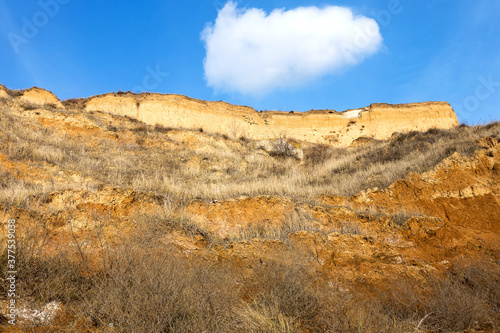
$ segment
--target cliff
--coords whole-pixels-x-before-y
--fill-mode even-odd
[[[0,98],[8,99],[12,99],[18,102],[30,104],[38,106],[51,106],[55,108],[64,109],[63,105],[57,97],[51,92],[37,87],[33,87],[29,89],[21,90],[11,90],[0,84]]]
[[[132,117],[151,125],[159,124],[168,127],[178,127],[188,129],[203,129],[210,132],[236,137],[244,136],[251,139],[259,140],[273,138],[282,135],[301,141],[347,146],[360,137],[368,137],[376,139],[388,139],[394,132],[423,131],[433,128],[447,129],[458,125],[457,117],[449,104],[444,102],[433,102],[397,105],[381,104],[373,104],[362,109],[339,112],[332,110],[315,110],[303,113],[281,112],[272,111],[258,112],[249,107],[233,105],[223,102],[208,102],[177,95],[143,94],[139,95],[129,94],[107,94],[86,99],[84,103],[86,111],[104,111],[112,114]]]
[[[63,104],[70,108],[82,109],[86,111],[102,111],[115,115],[131,117],[150,125],[158,124],[165,127],[189,129],[202,129],[208,132],[221,134],[236,138],[243,136],[250,139],[261,140],[284,136],[300,141],[348,146],[357,138],[364,137],[382,140],[390,137],[394,132],[425,131],[431,128],[448,129],[458,125],[456,114],[447,102],[433,102],[393,105],[387,104],[372,104],[368,107],[340,112],[332,110],[313,110],[306,112],[284,112],[270,111],[258,112],[251,107],[234,105],[223,102],[214,102],[199,100],[180,95],[169,95],[146,93],[141,94],[125,93],[111,93],[77,100],[73,99],[61,103],[53,93],[36,87],[20,91],[12,91],[0,85],[0,97],[13,98],[19,101],[42,106],[49,105],[58,108],[64,108]]]

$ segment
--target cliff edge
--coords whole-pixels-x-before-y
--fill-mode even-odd
[[[396,132],[423,131],[433,128],[448,129],[459,125],[455,112],[447,102],[431,102],[393,105],[389,104],[372,104],[367,107],[339,112],[332,110],[313,110],[306,112],[288,112],[268,111],[258,112],[251,107],[234,105],[224,102],[214,102],[199,100],[180,95],[148,93],[139,94],[127,93],[110,93],[82,99],[71,99],[61,103],[53,93],[36,87],[21,91],[11,91],[2,86],[0,96],[6,98],[10,97],[26,102],[39,105],[49,104],[59,108],[64,108],[63,104],[68,108],[81,109],[87,111],[101,111],[116,115],[131,117],[150,125],[158,124],[165,127],[189,129],[202,129],[208,132],[221,134],[234,138],[244,137],[256,140],[262,140],[285,136],[298,141],[328,144],[346,147],[359,137],[385,140]]]
[[[306,112],[284,112],[270,111],[258,112],[250,107],[233,105],[225,102],[209,102],[178,95],[144,94],[138,95],[127,93],[125,94],[109,94],[88,98],[82,102],[86,111],[104,111],[112,114],[132,117],[152,126],[158,124],[168,127],[177,127],[189,129],[200,129],[237,138],[241,136],[257,140],[273,138],[283,135],[300,141],[348,146],[358,137],[367,137],[381,140],[389,138],[394,132],[425,131],[431,128],[448,129],[459,125],[455,112],[447,102],[434,102],[394,105],[386,104],[373,104],[364,108],[339,112],[332,110],[314,110]]]

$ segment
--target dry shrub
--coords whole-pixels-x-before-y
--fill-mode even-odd
[[[19,265],[18,268],[18,284],[19,296],[26,299],[33,298],[38,304],[45,304],[54,300],[60,301],[66,304],[81,301],[87,297],[93,283],[93,278],[84,277],[85,273],[81,264],[72,260],[70,254],[58,253],[57,256],[37,257],[30,257],[18,258]]]
[[[314,279],[307,271],[305,267],[296,258],[289,263],[275,262],[265,262],[254,269],[250,282],[246,285],[249,301],[239,312],[239,320],[241,329],[248,332],[264,332],[268,329],[273,332],[288,332],[292,329],[297,330],[299,324],[313,327],[317,323],[321,305],[314,286]]]
[[[131,129],[131,131],[138,133],[147,133],[149,129],[148,125],[142,124],[139,125]]]
[[[412,326],[405,322],[396,321],[385,313],[383,304],[378,299],[370,297],[365,297],[354,292],[340,291],[336,284],[332,290],[323,290],[328,292],[324,298],[323,306],[319,315],[320,319],[321,329],[317,332],[379,332],[406,333],[414,330]]]
[[[342,234],[361,235],[364,234],[361,230],[359,226],[359,223],[354,221],[343,221],[340,223],[340,227],[339,232]]]
[[[256,238],[271,239],[278,239],[282,241],[287,241],[290,234],[296,232],[305,230],[311,232],[322,232],[320,227],[315,224],[316,221],[310,212],[304,210],[299,208],[295,208],[287,213],[282,224],[274,225],[270,225],[265,220],[254,223],[251,223],[241,230],[235,235],[230,236],[230,240],[247,240]]]
[[[145,243],[129,242],[113,251],[108,251],[105,261],[95,260],[95,253],[86,251],[75,242],[71,248],[47,255],[41,255],[46,243],[40,240],[44,231],[38,230],[42,233],[31,233],[19,240],[19,248],[24,250],[17,256],[17,292],[20,297],[30,301],[31,305],[39,306],[53,301],[62,302],[64,309],[73,317],[53,331],[70,331],[76,322],[80,322],[88,330],[105,329],[112,323],[116,332],[228,332],[233,321],[233,310],[240,302],[239,288],[236,282],[234,273],[224,266],[207,264],[175,256],[172,248],[165,251],[155,251]],[[0,256],[1,273],[5,277],[7,251],[3,250]],[[7,294],[3,283],[0,287],[0,297],[5,299]],[[31,323],[26,323],[24,328],[29,329]]]
[[[89,295],[84,309],[87,315],[92,316],[95,326],[105,326],[111,323],[121,332],[223,332],[228,331],[232,310],[238,300],[238,290],[231,273],[223,267],[213,267],[188,261],[169,255],[153,253],[139,255],[134,251],[122,252],[104,278],[94,287]]]
[[[15,98],[22,96],[24,93],[24,91],[22,90],[12,90],[7,88],[5,89],[7,93],[10,97]]]
[[[421,214],[417,213],[413,213],[402,210],[391,215],[392,220],[394,224],[398,226],[402,226],[411,218],[417,216],[421,216]]]
[[[282,135],[280,137],[272,141],[272,147],[270,152],[269,153],[270,156],[281,158],[294,158],[298,155],[296,149],[292,143],[286,136]]]
[[[338,281],[327,278],[319,279],[320,273],[307,271],[304,259],[299,256],[284,253],[285,258],[278,262],[264,262],[255,268],[250,281],[245,284],[248,301],[237,310],[237,329],[244,332],[402,332],[407,332],[410,325],[395,321],[385,313],[381,302],[377,299],[363,297],[355,291],[349,291]]]
[[[331,146],[320,144],[318,145],[315,145],[309,148],[304,150],[304,157],[306,164],[313,166],[323,163],[327,160],[331,158],[333,154],[333,150]]]
[[[36,110],[37,109],[41,107],[37,105],[32,103],[25,102],[21,104],[21,107],[26,111]]]
[[[38,304],[45,304],[55,300],[67,303],[78,301],[84,299],[92,284],[91,279],[84,277],[84,266],[72,250],[62,249],[56,253],[48,254],[46,248],[50,238],[50,232],[44,226],[28,227],[16,223],[16,234],[17,238],[16,251],[16,294],[22,299],[31,299]],[[7,249],[3,249],[0,258],[0,268],[2,276],[6,276],[7,266]],[[0,295],[6,297],[5,284],[0,284]]]
[[[45,108],[52,111],[58,110],[58,106],[56,104],[52,103],[49,103],[45,105]]]
[[[498,300],[500,284],[499,279],[499,269],[493,265],[483,262],[466,261],[454,266],[444,277],[430,276],[427,281],[420,283],[406,279],[392,280],[388,298],[385,301],[384,307],[387,314],[393,316],[399,320],[413,323],[415,326],[441,332],[453,332],[474,329],[497,329],[500,322],[500,315],[494,310],[498,308]]]
[[[165,133],[175,130],[171,127],[166,127],[162,125],[158,124],[157,123],[154,127],[154,130],[158,133]]]

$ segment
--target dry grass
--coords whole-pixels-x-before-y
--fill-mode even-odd
[[[115,133],[117,140],[95,138],[88,141],[43,127],[36,119],[20,116],[13,106],[3,105],[0,126],[0,151],[13,161],[27,161],[31,164],[48,163],[62,170],[72,170],[86,177],[91,177],[100,182],[112,185],[169,194],[184,200],[196,198],[205,200],[233,198],[243,195],[252,196],[265,194],[272,195],[285,195],[300,200],[310,201],[317,195],[325,192],[338,195],[351,195],[369,187],[384,187],[412,172],[422,172],[428,170],[455,151],[465,155],[471,154],[477,147],[475,140],[481,137],[490,136],[500,138],[500,123],[493,123],[485,126],[461,127],[446,131],[432,130],[425,133],[413,132],[399,135],[388,141],[375,143],[351,149],[315,146],[306,149],[304,161],[276,158],[256,148],[251,140],[234,140],[196,131],[185,131],[157,126],[149,126],[135,120],[113,116],[114,123],[110,124],[105,114],[97,112],[92,114],[73,111],[74,115],[84,117],[103,131]],[[186,143],[186,136],[197,143],[193,145]],[[49,111],[57,114],[61,111]]]
[[[290,247],[276,260],[257,263],[248,271],[229,266],[223,262],[198,261],[194,258],[187,260],[174,254],[173,249],[162,249],[141,239],[131,240],[106,254],[106,262],[102,263],[76,245],[45,257],[40,255],[45,245],[40,233],[33,233],[23,238],[24,246],[30,250],[19,255],[18,289],[20,296],[39,306],[55,301],[63,304],[69,315],[66,322],[59,321],[60,329],[69,332],[100,329],[105,330],[112,323],[116,332],[362,332],[402,332],[431,330],[438,332],[453,332],[471,329],[498,329],[500,322],[498,313],[500,284],[498,267],[489,262],[468,258],[455,262],[452,269],[444,276],[429,275],[423,282],[407,278],[388,280],[387,288],[371,296],[350,288],[338,281],[323,277],[310,265],[304,256]],[[1,273],[5,274],[6,250],[0,256]],[[6,291],[2,283],[0,294],[5,298]]]
[[[232,198],[244,195],[285,195],[302,202],[314,202],[316,195],[327,192],[342,195],[353,194],[369,186],[384,187],[413,171],[423,172],[456,151],[467,156],[473,152],[478,138],[488,136],[500,138],[500,123],[483,126],[464,126],[447,131],[432,130],[427,132],[402,134],[390,140],[350,149],[315,146],[306,149],[304,161],[272,157],[258,149],[252,140],[230,138],[199,131],[187,131],[148,125],[123,117],[111,117],[102,113],[63,112],[70,117],[81,117],[101,131],[85,139],[73,133],[53,130],[43,126],[35,116],[26,116],[31,111],[5,100],[0,107],[0,154],[8,160],[42,172],[51,180],[60,171],[71,171],[98,183],[155,192],[165,198],[165,207],[157,212],[131,217],[143,232],[123,240],[122,246],[106,252],[100,257],[74,240],[74,244],[48,256],[42,256],[50,231],[41,228],[24,232],[19,244],[19,284],[20,296],[38,304],[59,300],[70,312],[72,320],[61,327],[68,332],[80,330],[74,325],[78,321],[86,330],[105,329],[112,323],[116,332],[405,332],[429,329],[444,332],[478,328],[499,329],[500,287],[498,265],[467,259],[456,263],[445,276],[427,276],[424,281],[405,279],[389,281],[384,292],[370,296],[318,272],[291,245],[285,242],[288,251],[275,260],[240,268],[218,261],[187,260],[174,249],[160,246],[159,236],[178,230],[186,235],[201,236],[209,242],[220,242],[178,210],[188,201],[195,198],[206,200]],[[31,195],[46,193],[62,186],[85,187],[87,183],[41,185],[25,177],[22,170],[13,171],[5,162],[0,169],[0,203],[33,208],[26,199]],[[298,231],[323,232],[312,216],[299,209],[290,212],[283,226],[272,228],[250,226],[230,239],[234,241],[257,237],[286,240],[289,234]],[[358,223],[338,221],[338,231],[345,234],[363,234]],[[411,214],[403,212],[391,216],[395,224],[403,225]],[[5,276],[7,252],[3,248],[0,257],[0,275]],[[5,299],[5,284],[0,284],[0,298]],[[54,117],[63,113],[49,108]]]
[[[247,227],[241,230],[235,235],[229,236],[230,241],[250,240],[255,238],[264,239],[277,239],[285,242],[288,241],[288,236],[292,233],[300,231],[318,232],[323,233],[333,232],[335,230],[325,230],[318,225],[311,213],[299,208],[297,208],[290,211],[286,216],[283,224],[278,226],[270,226],[263,222],[248,225]]]
[[[462,261],[456,262],[452,269],[443,277],[430,276],[426,281],[418,283],[407,279],[400,279],[392,281],[388,297],[384,299],[384,305],[385,311],[400,320],[411,322],[420,327],[439,332],[453,332],[474,329],[498,329],[500,324],[500,316],[498,312],[500,283],[500,271],[497,265],[485,261],[474,259],[463,259]]]
[[[85,307],[86,315],[91,317],[95,326],[104,326],[111,322],[122,332],[217,332],[226,331],[230,323],[232,309],[238,302],[238,289],[232,274],[222,267],[211,267],[201,265],[167,255],[155,254],[138,255],[135,248],[115,259],[113,267],[106,272],[107,277],[98,282],[86,297]]]

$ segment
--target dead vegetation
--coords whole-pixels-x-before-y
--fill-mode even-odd
[[[445,275],[431,274],[418,279],[407,277],[387,278],[385,288],[368,293],[349,282],[325,275],[315,261],[288,242],[290,234],[300,231],[325,234],[312,215],[300,209],[290,210],[282,226],[251,225],[226,239],[219,239],[186,215],[173,213],[192,199],[208,201],[262,194],[288,196],[299,202],[314,203],[318,194],[350,195],[370,187],[384,187],[412,172],[424,172],[455,152],[469,156],[478,146],[477,139],[489,136],[500,140],[500,122],[481,126],[463,126],[447,131],[436,130],[400,134],[385,142],[378,142],[353,148],[337,148],[321,145],[305,148],[303,161],[288,157],[290,145],[281,146],[283,154],[274,157],[261,150],[250,139],[215,135],[202,130],[188,131],[160,126],[149,126],[131,118],[111,116],[100,112],[65,111],[80,122],[73,123],[53,107],[40,111],[3,101],[0,119],[0,204],[40,210],[29,198],[63,188],[95,189],[104,185],[152,192],[164,198],[164,210],[130,217],[143,231],[127,238],[116,249],[103,243],[99,250],[84,247],[76,234],[70,247],[44,252],[51,232],[42,228],[26,232],[20,241],[19,268],[19,296],[39,305],[54,301],[64,304],[66,319],[57,321],[66,332],[96,331],[146,332],[417,332],[426,330],[449,332],[471,329],[499,330],[500,284],[498,263],[466,257],[453,263]],[[255,238],[280,241],[287,248],[278,259],[256,261],[249,265],[234,265],[226,258],[200,258],[163,245],[159,237],[176,231],[191,238],[199,236],[210,246],[226,246],[230,242],[246,242]],[[340,220],[326,232],[337,232],[343,235],[365,235],[358,222]],[[389,216],[395,225],[402,226],[415,214],[402,211]],[[0,256],[0,273],[5,277],[7,255],[4,249]],[[43,120],[60,116],[60,127],[45,126]],[[6,299],[5,282],[0,287],[0,299]],[[57,179],[61,172],[69,172],[72,177]],[[70,101],[65,107],[80,105],[82,101]],[[104,224],[107,217],[95,217],[96,221]],[[92,134],[81,134],[82,129],[93,130]]]
[[[98,256],[83,247],[76,237],[71,248],[60,249],[55,253],[43,255],[45,242],[40,241],[40,234],[30,234],[23,238],[20,248],[33,249],[19,254],[19,297],[31,299],[32,304],[42,305],[51,302],[64,304],[65,313],[59,313],[58,328],[68,332],[105,330],[111,326],[118,332],[296,332],[304,331],[321,332],[403,332],[431,330],[437,332],[453,332],[471,329],[496,330],[500,324],[499,308],[500,272],[497,265],[486,260],[474,258],[463,258],[453,263],[451,269],[443,276],[432,274],[419,281],[409,278],[387,278],[386,287],[368,295],[347,282],[322,278],[315,265],[297,249],[290,247],[286,248],[279,259],[256,262],[249,268],[238,268],[226,261],[207,261],[176,254],[176,249],[162,249],[142,238],[131,239],[117,248],[109,250]],[[1,274],[5,276],[6,251],[2,251],[0,258]],[[5,298],[6,290],[4,283],[0,287],[1,298]]]
[[[300,200],[311,200],[319,194],[352,195],[364,189],[374,187],[383,188],[412,172],[422,172],[428,170],[445,158],[456,152],[469,156],[478,146],[475,140],[488,136],[500,138],[500,123],[494,123],[484,126],[460,127],[449,130],[430,130],[424,133],[414,132],[398,135],[390,140],[352,148],[337,148],[321,145],[304,148],[304,161],[276,158],[261,150],[250,140],[236,140],[197,131],[186,131],[158,126],[149,126],[125,117],[110,116],[99,112],[88,113],[72,111],[76,117],[99,129],[100,134],[85,138],[68,130],[56,130],[42,125],[38,119],[44,116],[24,116],[22,111],[16,111],[14,106],[5,104],[2,108],[0,127],[0,152],[10,160],[22,162],[34,166],[44,162],[61,170],[71,170],[87,178],[92,178],[97,182],[173,195],[184,200],[196,198],[206,200],[233,198],[243,195],[284,195]],[[283,154],[288,155],[290,148],[288,143],[283,147]],[[57,115],[58,111],[45,110],[50,114]]]

